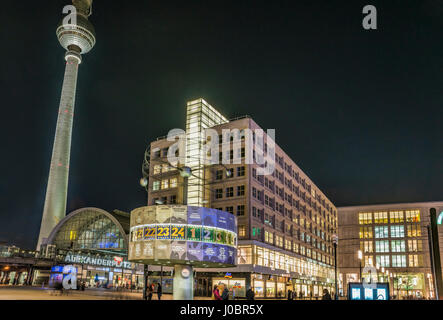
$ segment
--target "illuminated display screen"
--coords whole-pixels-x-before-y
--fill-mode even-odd
[[[168,260],[176,263],[180,260],[190,261],[194,264],[202,264],[235,265],[237,251],[236,247],[237,243],[237,222],[235,217],[230,213],[214,209],[179,205],[160,205],[135,209],[131,214],[131,227],[129,255],[130,260],[149,261],[155,264],[160,260]]]
[[[385,283],[367,284],[363,285],[362,283],[349,283],[348,294],[348,299],[351,300],[389,300],[389,284]]]

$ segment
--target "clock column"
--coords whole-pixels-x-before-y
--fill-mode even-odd
[[[173,300],[193,300],[194,296],[194,282],[193,267],[189,265],[175,265],[174,268],[173,291]]]

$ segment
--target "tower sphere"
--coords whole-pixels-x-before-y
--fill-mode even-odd
[[[80,14],[76,14],[77,22],[76,24],[71,24],[72,20],[69,24],[63,24],[63,18],[56,29],[56,33],[61,46],[67,50],[71,50],[72,46],[76,46],[81,50],[80,55],[89,52],[94,46],[96,41],[95,34],[95,30],[93,26],[86,17]]]

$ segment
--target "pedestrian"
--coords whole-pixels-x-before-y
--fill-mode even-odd
[[[222,300],[222,299],[219,292],[218,287],[217,285],[214,285],[213,293],[214,297],[214,300]]]
[[[148,294],[147,296],[148,300],[152,300],[153,292],[154,291],[153,284],[152,284],[148,286]]]
[[[293,300],[293,293],[291,289],[288,289],[287,296],[288,300]]]
[[[332,300],[331,296],[328,290],[327,289],[323,289],[323,293],[322,300]]]
[[[251,287],[249,287],[246,293],[246,299],[249,300],[254,300],[255,294],[253,290],[252,291]]]
[[[224,290],[223,290],[221,298],[223,299],[221,300],[229,300],[229,291],[227,287],[225,286]]]
[[[158,300],[161,300],[162,292],[162,287],[160,283],[157,283],[157,290]]]

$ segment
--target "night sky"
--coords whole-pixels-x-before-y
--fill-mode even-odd
[[[249,114],[262,128],[275,128],[277,142],[337,206],[365,204],[443,200],[443,39],[443,1],[432,0],[346,1],[237,1],[202,0],[109,1],[95,0],[90,20],[96,28],[97,43],[94,49],[83,57],[79,73],[72,144],[67,212],[86,206],[129,211],[146,203],[146,193],[139,185],[143,153],[149,141],[166,134],[172,128],[184,128],[186,101],[202,97],[229,118]],[[23,247],[34,248],[38,237],[64,70],[64,51],[56,39],[55,30],[68,0],[46,1],[5,1],[0,12],[0,63],[1,120],[0,240]],[[378,8],[378,30],[368,31],[362,28],[362,9],[368,3]]]

